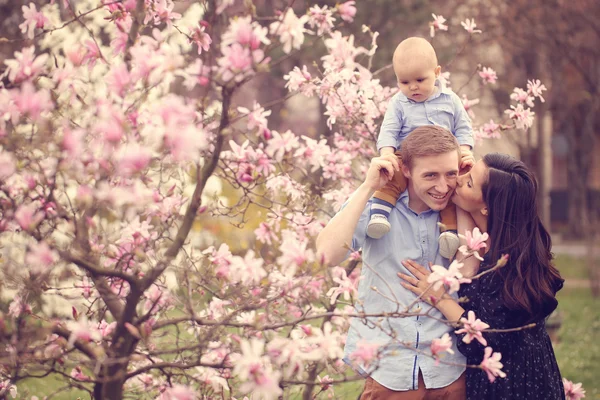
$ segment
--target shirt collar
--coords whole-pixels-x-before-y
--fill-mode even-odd
[[[398,201],[402,203],[406,209],[412,212],[416,215],[427,214],[428,214],[435,212],[431,209],[426,210],[420,213],[418,213],[412,210],[409,206],[409,196],[408,189],[405,190],[405,191],[400,194]]]
[[[442,93],[445,94],[449,94],[452,92],[450,88],[447,88],[445,84],[438,78],[437,78],[435,82],[435,85],[437,89],[435,94],[426,100],[424,101],[427,102],[433,100],[439,97]],[[413,100],[409,99],[400,91],[398,93],[398,97],[401,102],[408,103],[418,103]]]

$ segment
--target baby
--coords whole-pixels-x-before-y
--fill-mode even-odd
[[[396,153],[403,139],[418,126],[433,124],[446,128],[457,138],[461,151],[461,162],[460,169],[470,168],[474,163],[472,149],[474,142],[470,119],[459,97],[451,90],[445,87],[439,79],[441,68],[438,64],[436,52],[426,39],[411,37],[401,42],[395,50],[393,57],[393,65],[400,91],[390,101],[381,128],[377,143],[377,147],[381,155]],[[374,195],[367,232],[368,237],[379,239],[390,230],[389,216],[400,195],[407,187],[406,179],[402,173],[395,173],[389,183]],[[460,245],[456,232],[456,214],[454,204],[449,204],[440,214],[440,219],[446,230],[441,233],[439,240],[439,252],[443,257],[451,259]]]

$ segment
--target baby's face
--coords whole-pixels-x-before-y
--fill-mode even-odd
[[[430,63],[420,62],[415,60],[402,65],[395,68],[398,84],[401,91],[406,97],[416,102],[422,102],[429,98],[434,93],[435,87],[435,82],[440,73],[441,66],[432,67]]]

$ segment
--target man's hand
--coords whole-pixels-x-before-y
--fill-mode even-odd
[[[387,154],[372,159],[364,182],[371,190],[375,191],[384,187],[392,178],[395,173],[401,173],[397,156],[394,154]]]
[[[470,146],[466,145],[461,145],[460,148],[461,154],[460,169],[460,173],[462,174],[467,172],[474,166],[475,160],[472,152]]]

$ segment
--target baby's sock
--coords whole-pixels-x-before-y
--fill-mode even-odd
[[[387,219],[389,218],[393,205],[386,201],[377,198],[373,198],[370,212],[370,216],[371,220],[376,214],[378,217],[382,216]]]

